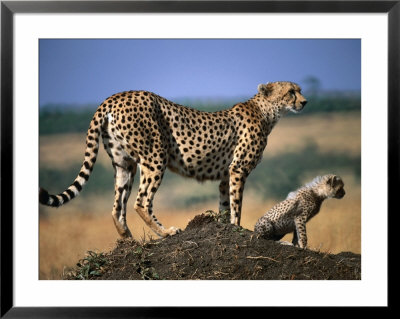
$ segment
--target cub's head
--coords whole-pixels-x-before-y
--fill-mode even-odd
[[[328,175],[323,176],[324,184],[327,193],[327,197],[340,199],[344,197],[345,193],[343,180],[339,176],[330,174]]]
[[[258,92],[270,102],[280,106],[286,111],[291,111],[297,113],[301,111],[304,107],[307,102],[306,98],[301,94],[301,88],[297,84],[290,82],[273,82],[265,84],[258,84]]]

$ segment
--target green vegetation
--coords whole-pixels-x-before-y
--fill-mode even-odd
[[[75,163],[63,170],[43,168],[41,167],[39,171],[39,185],[43,185],[52,194],[64,191],[74,180],[79,172],[81,164],[79,163]],[[114,173],[111,165],[107,168],[98,163],[94,167],[93,171],[88,182],[85,186],[84,193],[98,194],[100,195],[105,192],[113,192],[114,187],[113,186],[114,181],[113,176]]]
[[[360,94],[341,94],[331,95],[333,94],[326,95],[328,94],[323,95],[307,96],[308,103],[302,112],[295,115],[309,115],[314,113],[329,112],[336,112],[357,111],[361,111],[361,98]]]
[[[91,107],[73,108],[75,109],[68,108],[62,109],[64,108],[49,105],[40,110],[39,115],[39,134],[42,135],[60,133],[82,132],[86,132],[89,126],[91,120],[96,109],[96,106]]]
[[[138,246],[133,252],[133,254],[137,256],[139,260],[139,261],[133,264],[136,269],[136,272],[140,275],[143,280],[159,280],[160,278],[154,268],[150,266],[151,262],[148,258],[149,257],[153,255],[153,253],[148,253],[146,248],[145,250],[144,245],[140,246]]]
[[[230,223],[230,212],[229,210],[225,210],[220,212],[215,212],[211,210],[207,210],[204,214],[213,218],[215,221],[226,224]]]
[[[48,134],[76,132],[86,132],[93,115],[97,107],[96,105],[84,105],[80,106],[64,105],[51,105],[50,104],[41,108],[39,114],[39,134],[43,135]],[[340,93],[334,94],[319,94],[312,96],[307,96],[308,103],[305,109],[299,114],[306,115],[322,112],[341,112],[361,110],[361,99],[360,94],[346,94]],[[232,100],[222,99],[201,100],[201,99],[194,100],[186,99],[177,100],[178,103],[189,106],[204,111],[213,111],[225,109],[230,107],[236,103],[247,100],[247,97]]]
[[[246,183],[246,189],[251,188],[256,189],[259,193],[267,198],[283,198],[291,191],[301,186],[305,179],[312,178],[316,176],[331,173],[340,175],[347,174],[353,174],[358,181],[361,177],[361,159],[360,155],[351,155],[347,153],[329,152],[321,152],[316,144],[310,141],[305,147],[297,151],[289,151],[272,156],[267,155],[264,159],[249,176]],[[80,164],[76,164],[63,170],[40,168],[39,177],[39,185],[44,185],[50,193],[63,191],[67,186],[71,184],[79,172]],[[96,193],[100,195],[105,192],[113,192],[113,172],[111,165],[107,168],[98,163],[94,167],[94,169],[89,181],[85,187],[84,193]],[[218,194],[198,193],[194,193],[189,197],[185,196],[177,205],[182,206],[188,206],[209,200],[218,200]],[[183,177],[168,172],[164,177],[163,184],[172,187],[179,184]],[[133,188],[133,193],[137,189],[139,177],[136,177]]]
[[[86,256],[77,263],[77,269],[75,275],[74,273],[74,278],[78,280],[87,280],[97,276],[100,276],[103,270],[105,265],[107,264],[107,260],[103,252],[98,253],[91,251],[86,252]]]
[[[321,152],[316,144],[310,141],[301,151],[286,152],[275,156],[266,156],[265,158],[250,175],[246,183],[248,187],[253,187],[264,194],[269,197],[278,198],[286,197],[289,192],[301,186],[305,179],[313,178],[318,175],[322,175],[330,173],[341,175],[345,173],[350,173],[359,181],[361,177],[361,155],[352,156],[346,153],[330,152]]]

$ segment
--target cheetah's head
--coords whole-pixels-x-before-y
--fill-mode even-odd
[[[327,175],[323,177],[325,177],[325,181],[328,194],[327,198],[328,197],[339,199],[343,198],[345,194],[344,185],[344,183],[340,176],[334,175]]]
[[[258,84],[258,92],[263,96],[268,99],[268,101],[278,105],[282,107],[285,112],[290,111],[297,113],[301,111],[304,107],[307,102],[306,98],[301,94],[301,88],[297,84],[290,82],[273,82],[265,84]]]

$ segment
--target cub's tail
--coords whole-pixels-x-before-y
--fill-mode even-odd
[[[99,107],[94,115],[87,132],[86,143],[85,157],[79,173],[72,184],[65,190],[61,193],[56,195],[52,195],[42,188],[39,189],[39,202],[44,205],[55,207],[58,207],[68,202],[75,197],[79,195],[81,190],[88,180],[92,171],[94,165],[96,161],[99,147],[99,138],[104,120],[105,117],[104,108]]]

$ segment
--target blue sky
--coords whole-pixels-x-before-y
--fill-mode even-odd
[[[102,40],[89,39],[65,40],[41,39],[39,43],[39,76],[40,106],[50,103],[75,104],[99,103],[112,94],[126,90],[148,90],[170,99],[191,98],[224,98],[249,97],[255,94],[259,83],[278,81],[293,81],[306,88],[305,80],[309,75],[319,78],[323,90],[361,90],[361,41],[356,39],[332,40],[267,40],[262,39],[224,40]]]

